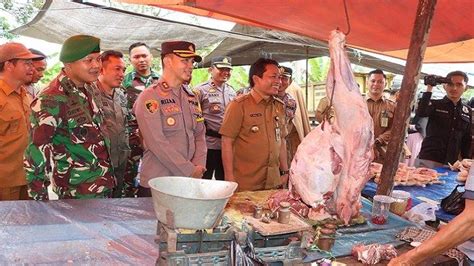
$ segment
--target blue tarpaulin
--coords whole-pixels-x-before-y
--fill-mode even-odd
[[[352,247],[356,244],[372,244],[376,243],[381,244],[393,244],[395,247],[405,243],[396,239],[395,235],[406,227],[417,226],[412,223],[398,216],[391,213],[389,215],[388,222],[383,225],[378,225],[370,223],[371,209],[372,203],[368,200],[363,198],[362,201],[363,206],[361,213],[367,220],[366,224],[352,226],[345,228],[341,228],[337,230],[336,239],[335,243],[331,251],[332,256],[337,257],[347,256],[351,254]],[[304,258],[304,262],[312,262],[325,257],[329,257],[328,254],[322,253],[316,251],[310,253]]]
[[[448,196],[459,183],[456,180],[458,172],[451,171],[449,168],[444,167],[434,168],[439,173],[447,173],[447,175],[440,176],[440,180],[446,182],[443,184],[438,184],[426,185],[426,187],[414,186],[395,186],[394,189],[406,191],[411,193],[413,205],[416,205],[423,202],[416,197],[425,197],[432,200],[439,202],[444,198]],[[372,197],[376,194],[377,184],[371,180],[367,184],[363,190],[361,194],[367,197]],[[436,217],[442,221],[448,222],[456,216],[447,213],[440,209],[436,213]]]

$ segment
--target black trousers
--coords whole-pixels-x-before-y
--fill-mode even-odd
[[[224,173],[222,159],[222,155],[221,150],[218,150],[208,149],[207,154],[206,171],[203,176],[204,179],[212,179],[213,173],[214,175],[216,180],[224,180]]]

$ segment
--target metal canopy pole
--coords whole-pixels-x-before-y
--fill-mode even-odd
[[[411,103],[414,98],[420,75],[420,71],[424,56],[437,0],[420,0],[418,6],[409,48],[406,66],[401,86],[400,95],[400,99],[395,110],[394,119],[391,132],[391,138],[388,144],[387,151],[380,178],[381,182],[377,189],[377,194],[390,195],[393,188],[394,178],[398,168],[399,160],[405,136],[406,129],[411,110]]]

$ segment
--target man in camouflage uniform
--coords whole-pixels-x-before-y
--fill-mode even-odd
[[[163,70],[163,74],[157,83],[146,89],[140,94],[134,106],[134,110],[145,145],[145,150],[140,177],[139,196],[151,196],[148,182],[151,178],[165,176],[185,176],[197,178],[201,178],[206,169],[206,149],[204,119],[196,95],[183,84],[190,80],[192,73],[194,61],[200,62],[202,58],[196,54],[194,44],[183,41],[176,41],[172,42],[163,42],[161,51]]]
[[[221,126],[226,107],[234,98],[236,94],[233,88],[226,83],[230,78],[232,69],[230,57],[216,57],[211,60],[211,67],[208,69],[211,74],[211,80],[202,84],[197,86],[195,89],[197,95],[202,109],[206,127],[206,139],[207,149],[206,171],[203,178],[211,180],[214,174],[216,180],[224,180],[224,172],[221,154],[221,136],[218,132]]]
[[[101,58],[102,68],[96,84],[98,90],[95,91],[94,98],[99,108],[104,114],[105,129],[104,133],[110,140],[110,157],[117,183],[117,187],[114,188],[113,197],[134,197],[134,188],[136,172],[128,170],[126,175],[126,168],[136,169],[136,165],[126,165],[129,163],[130,149],[129,143],[130,129],[127,122],[134,118],[127,106],[127,99],[121,86],[124,77],[125,65],[122,52],[110,50],[102,53]]]
[[[24,164],[30,196],[37,200],[48,200],[48,185],[52,182],[54,191],[60,199],[71,198],[93,198],[110,197],[112,190],[116,184],[109,158],[110,141],[104,134],[103,114],[93,99],[94,86],[92,82],[97,80],[101,66],[100,59],[100,39],[86,35],[79,35],[68,38],[63,44],[60,55],[60,61],[64,62],[64,67],[60,74],[39,94],[32,104],[31,124],[32,128],[31,141],[26,150]]]
[[[128,48],[131,63],[133,67],[133,71],[125,75],[122,85],[125,89],[125,93],[128,101],[128,107],[131,111],[135,102],[139,94],[146,88],[150,86],[159,79],[159,75],[151,68],[153,56],[150,51],[150,47],[146,44],[142,42],[137,42],[130,45],[129,50]],[[131,132],[130,139],[130,143],[131,153],[128,165],[133,167],[127,169],[127,176],[137,175],[139,163],[143,153],[143,149],[141,144],[140,135],[136,119],[134,117],[129,122]]]
[[[297,104],[293,97],[288,93],[287,94],[286,90],[292,81],[292,69],[281,65],[280,70],[281,85],[278,91],[277,97],[284,102],[285,107],[286,119],[285,123],[286,127],[286,131],[288,134],[286,137],[288,166],[290,166],[295,152],[298,144],[291,141],[295,137],[299,140],[298,133],[293,123],[297,106]]]

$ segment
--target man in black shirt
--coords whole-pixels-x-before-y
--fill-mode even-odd
[[[470,158],[471,140],[471,107],[461,102],[461,96],[467,88],[468,77],[464,72],[460,71],[449,72],[446,79],[452,82],[443,85],[447,95],[442,100],[431,100],[432,90],[432,86],[428,85],[426,91],[420,100],[416,114],[421,117],[428,117],[428,122],[426,130],[426,136],[423,142],[416,164],[418,166],[423,166],[431,168],[454,163],[460,156],[461,159]]]

